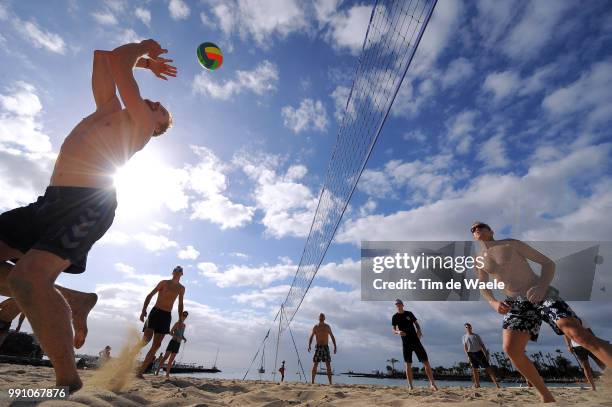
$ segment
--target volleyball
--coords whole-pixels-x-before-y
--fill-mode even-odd
[[[199,63],[206,69],[213,71],[221,67],[223,61],[223,57],[222,52],[219,47],[215,44],[210,42],[204,42],[198,46],[197,51],[197,55]]]

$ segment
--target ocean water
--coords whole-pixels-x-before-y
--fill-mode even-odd
[[[381,379],[365,377],[352,377],[348,375],[339,374],[335,374],[332,378],[333,383],[344,384],[394,386],[406,386],[408,382],[404,379],[389,379],[385,378]],[[200,378],[241,380],[244,375],[245,371],[224,371],[216,374],[210,373],[198,373],[174,375],[176,376]],[[472,381],[458,381],[436,380],[437,387],[471,387]],[[273,381],[272,375],[267,373],[262,375],[249,373],[247,380],[258,380]],[[287,374],[284,381],[291,382],[304,382],[303,378],[296,374]],[[428,387],[430,383],[426,380],[414,380],[414,387]],[[550,387],[579,387],[579,385],[552,383],[546,383]],[[327,376],[323,375],[316,375],[316,383],[327,384]],[[519,387],[521,383],[509,383],[501,383],[502,387]],[[481,387],[494,387],[493,382],[481,381]],[[280,381],[280,375],[276,374],[276,381]],[[307,371],[308,381],[310,381],[310,375]]]

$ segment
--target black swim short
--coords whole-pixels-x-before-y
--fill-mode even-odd
[[[568,304],[559,297],[556,289],[551,286],[544,300],[536,304],[531,303],[527,298],[519,296],[506,298],[505,302],[510,305],[510,311],[504,316],[503,323],[503,329],[529,332],[531,341],[537,341],[542,322],[546,322],[553,330],[558,335],[564,335],[562,331],[557,327],[556,323],[559,319],[572,317],[577,319],[577,316]]]
[[[405,336],[401,336],[402,340],[403,358],[406,363],[412,363],[412,353],[414,352],[417,356],[419,362],[423,363],[428,361],[428,357],[427,353],[419,339],[411,338]]]
[[[484,352],[481,350],[482,351],[474,352],[468,352],[468,357],[473,368],[485,368],[485,369],[490,367],[490,365]]]
[[[85,272],[87,255],[93,244],[103,236],[113,222],[117,204],[115,190],[111,188],[95,188],[50,186],[34,203],[2,213],[0,217],[0,240],[11,247],[25,253],[31,249],[36,249],[50,252],[62,258],[70,261],[71,265],[64,272],[76,274]]]
[[[0,320],[0,334],[2,334],[8,332],[10,328],[11,324],[12,321],[8,321],[10,322]]]
[[[167,346],[166,351],[177,354],[179,352],[180,346],[181,345],[180,342],[176,341],[173,339],[171,339]]]
[[[153,307],[146,320],[143,328],[143,332],[147,329],[152,329],[154,333],[161,334],[167,334],[170,332],[171,318],[171,313],[168,311],[166,311]]]
[[[316,345],[315,352],[313,357],[313,361],[314,363],[325,362],[331,362],[331,356],[330,352],[329,347],[328,345]]]

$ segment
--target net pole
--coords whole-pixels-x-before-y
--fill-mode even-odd
[[[281,330],[283,315],[283,307],[281,304],[281,307],[279,311],[279,323],[277,337],[276,344],[275,357],[274,366],[273,377],[273,381],[275,381],[276,371],[277,367],[278,353],[279,345],[281,334]]]

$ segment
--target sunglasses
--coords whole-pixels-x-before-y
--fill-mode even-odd
[[[471,233],[474,233],[475,230],[485,229],[489,229],[490,230],[489,226],[485,224],[477,224],[479,225],[475,225],[470,229]]]

